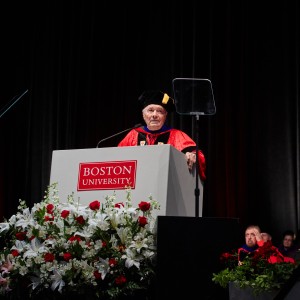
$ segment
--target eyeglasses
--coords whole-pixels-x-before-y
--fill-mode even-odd
[[[166,113],[167,112],[163,109],[157,109],[149,108],[146,110],[144,110],[145,113],[151,115],[149,114],[154,114],[155,110],[157,114],[160,115],[165,115]]]

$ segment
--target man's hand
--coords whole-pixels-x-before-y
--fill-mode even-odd
[[[195,165],[196,159],[196,153],[194,152],[186,152],[185,156],[186,158],[189,170],[192,170],[194,163]]]
[[[257,241],[261,241],[263,239],[261,233],[259,231],[259,229],[258,231],[255,227],[253,230],[253,232]]]

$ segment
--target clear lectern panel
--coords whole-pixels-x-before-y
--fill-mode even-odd
[[[208,79],[182,78],[176,78],[172,80],[176,112],[180,114],[187,115],[211,115],[215,114],[216,110],[212,87],[211,81]]]

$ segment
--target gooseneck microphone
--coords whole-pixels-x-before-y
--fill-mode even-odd
[[[121,134],[122,134],[131,130],[139,127],[143,125],[140,123],[137,124],[132,127],[122,131],[110,136],[103,139],[98,142],[96,148],[98,148],[101,143],[105,141]]]

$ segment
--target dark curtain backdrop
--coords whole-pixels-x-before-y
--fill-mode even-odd
[[[2,107],[15,96],[28,89],[27,93],[0,119],[1,141],[0,163],[0,216],[8,218],[16,212],[19,199],[25,199],[29,206],[41,200],[49,182],[52,151],[64,149],[95,148],[99,140],[130,127],[139,122],[142,116],[136,105],[137,98],[145,89],[162,89],[172,95],[172,79],[180,77],[189,78],[206,78],[212,81],[217,111],[214,116],[199,116],[199,146],[205,154],[207,161],[207,178],[204,189],[203,217],[238,217],[242,226],[257,223],[277,239],[285,229],[300,230],[299,213],[300,206],[299,187],[300,168],[299,163],[299,62],[300,58],[299,39],[299,3],[295,0],[276,3],[272,1],[199,1],[150,1],[134,4],[130,1],[42,1],[33,3],[28,1],[9,1],[1,11],[1,78],[0,103]],[[171,126],[182,129],[195,139],[196,120],[192,117],[173,114],[168,121]],[[101,146],[110,147],[116,146],[118,139],[112,139]]]

